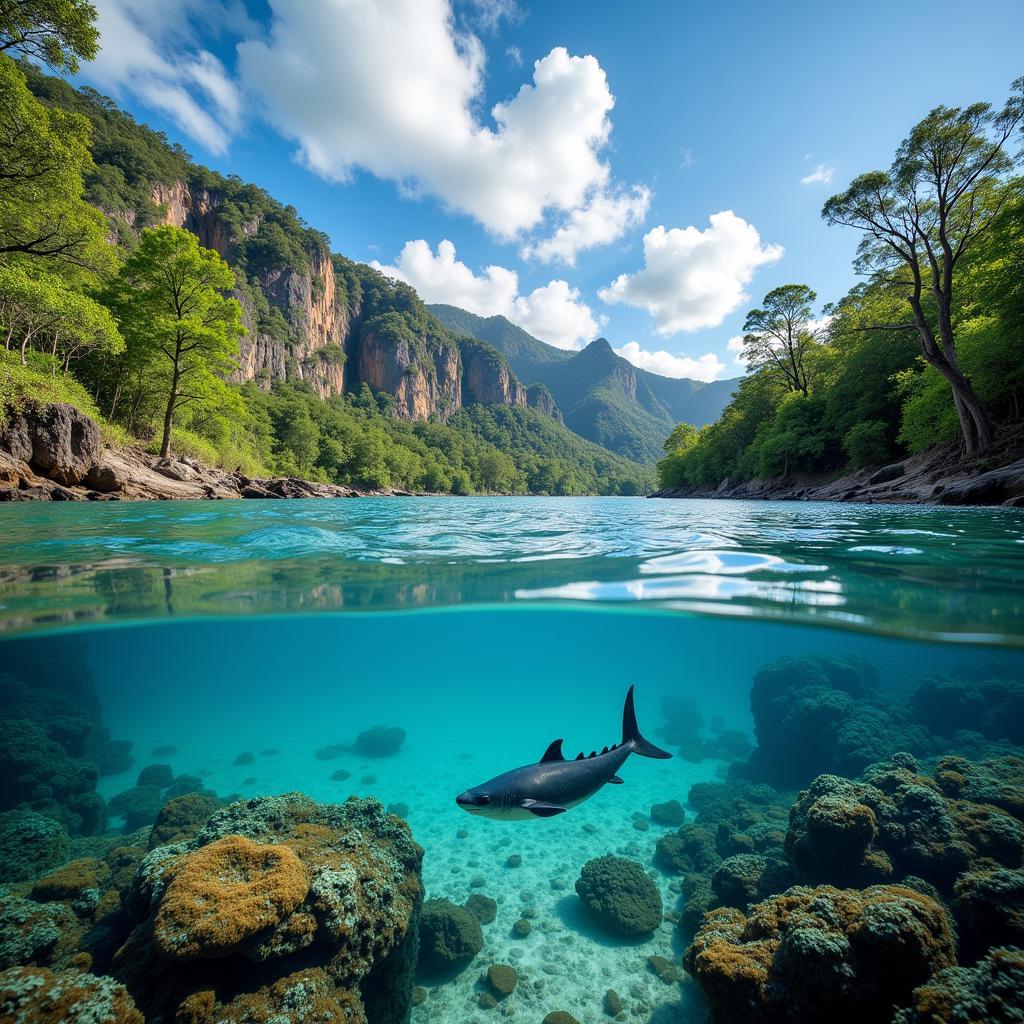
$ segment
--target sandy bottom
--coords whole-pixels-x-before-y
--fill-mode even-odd
[[[411,737],[396,756],[374,759],[347,752],[328,762],[314,758],[308,734],[284,735],[277,731],[278,754],[261,753],[260,736],[243,734],[213,754],[206,735],[178,736],[178,753],[158,759],[171,764],[176,773],[201,774],[205,785],[222,795],[252,796],[298,790],[318,800],[340,802],[351,794],[376,797],[386,804],[405,803],[415,839],[425,848],[423,875],[428,898],[445,897],[461,904],[475,891],[498,901],[497,920],[483,927],[485,947],[462,972],[444,981],[421,979],[429,997],[413,1011],[413,1024],[429,1021],[467,1024],[500,1016],[516,1024],[537,1024],[552,1010],[565,1010],[583,1022],[609,1020],[603,1009],[605,992],[612,988],[622,999],[628,1021],[683,1024],[707,1020],[704,1000],[691,979],[665,984],[650,969],[647,958],[657,954],[679,964],[682,947],[676,927],[667,921],[646,941],[627,941],[605,934],[590,921],[573,888],[585,861],[610,852],[635,859],[651,871],[662,894],[665,911],[681,907],[678,885],[651,865],[656,841],[666,830],[648,819],[651,804],[675,798],[683,802],[691,784],[720,777],[722,763],[708,760],[694,765],[677,757],[665,762],[632,756],[619,772],[625,785],[607,786],[588,802],[557,818],[520,822],[499,822],[468,815],[454,804],[454,794],[528,758],[527,750],[506,764],[511,752],[454,753],[446,759]],[[519,979],[515,992],[491,1009],[479,1006],[482,974],[493,963],[514,965]],[[152,735],[136,736],[137,765],[131,772],[101,780],[106,798],[133,785],[138,768],[152,760],[146,753],[169,738],[154,722]],[[522,939],[513,935],[513,926],[526,908],[532,908],[532,932]],[[235,766],[236,749],[253,751],[254,763]],[[330,776],[341,768],[352,773],[349,779],[334,782]],[[516,868],[505,863],[513,853],[522,859]],[[650,827],[637,829],[637,816]]]

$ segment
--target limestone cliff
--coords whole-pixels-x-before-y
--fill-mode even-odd
[[[542,383],[535,383],[526,388],[526,404],[530,407],[536,409],[554,419],[560,423],[564,422],[562,414],[548,388]]]
[[[516,406],[527,405],[527,391],[512,372],[506,360],[491,346],[471,338],[459,338],[459,347],[463,365],[462,390],[464,403],[496,404]]]

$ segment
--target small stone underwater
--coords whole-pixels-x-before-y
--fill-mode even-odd
[[[0,816],[0,1006],[4,1020],[265,1024],[479,1022],[758,1022],[834,1020],[862,1024],[1019,1020],[1024,965],[1024,659],[1012,649],[957,647],[766,623],[534,608],[526,610],[181,622],[6,640],[3,644],[5,729],[0,741],[3,810]],[[624,673],[636,680],[638,718],[647,738],[673,754],[671,760],[630,759],[616,784],[558,817],[506,823],[463,813],[453,795],[493,770],[538,757],[556,734],[573,750],[617,737]],[[383,653],[399,632],[404,650]]]

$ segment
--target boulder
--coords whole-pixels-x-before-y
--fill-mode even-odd
[[[652,933],[662,923],[662,901],[658,889],[639,863],[618,856],[606,855],[588,861],[584,866],[575,887],[583,904],[596,920],[608,930],[619,935],[638,936]]]
[[[471,911],[446,899],[433,899],[424,903],[420,923],[420,966],[430,972],[444,972],[463,967],[483,948],[484,941],[479,919]]]
[[[55,403],[47,406],[29,406],[12,416],[0,430],[0,446],[14,456],[29,464],[37,473],[65,486],[72,486],[81,483],[101,458],[101,442],[99,428],[93,420],[72,406],[64,403]]]

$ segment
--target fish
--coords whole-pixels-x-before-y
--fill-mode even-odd
[[[563,813],[592,797],[607,784],[623,784],[617,773],[630,754],[664,760],[673,756],[642,737],[637,723],[634,701],[634,686],[630,686],[624,701],[621,742],[586,755],[581,752],[575,759],[566,760],[562,751],[563,738],[551,742],[539,762],[508,771],[463,792],[456,797],[457,805],[471,814],[499,820],[527,820],[552,817]]]

